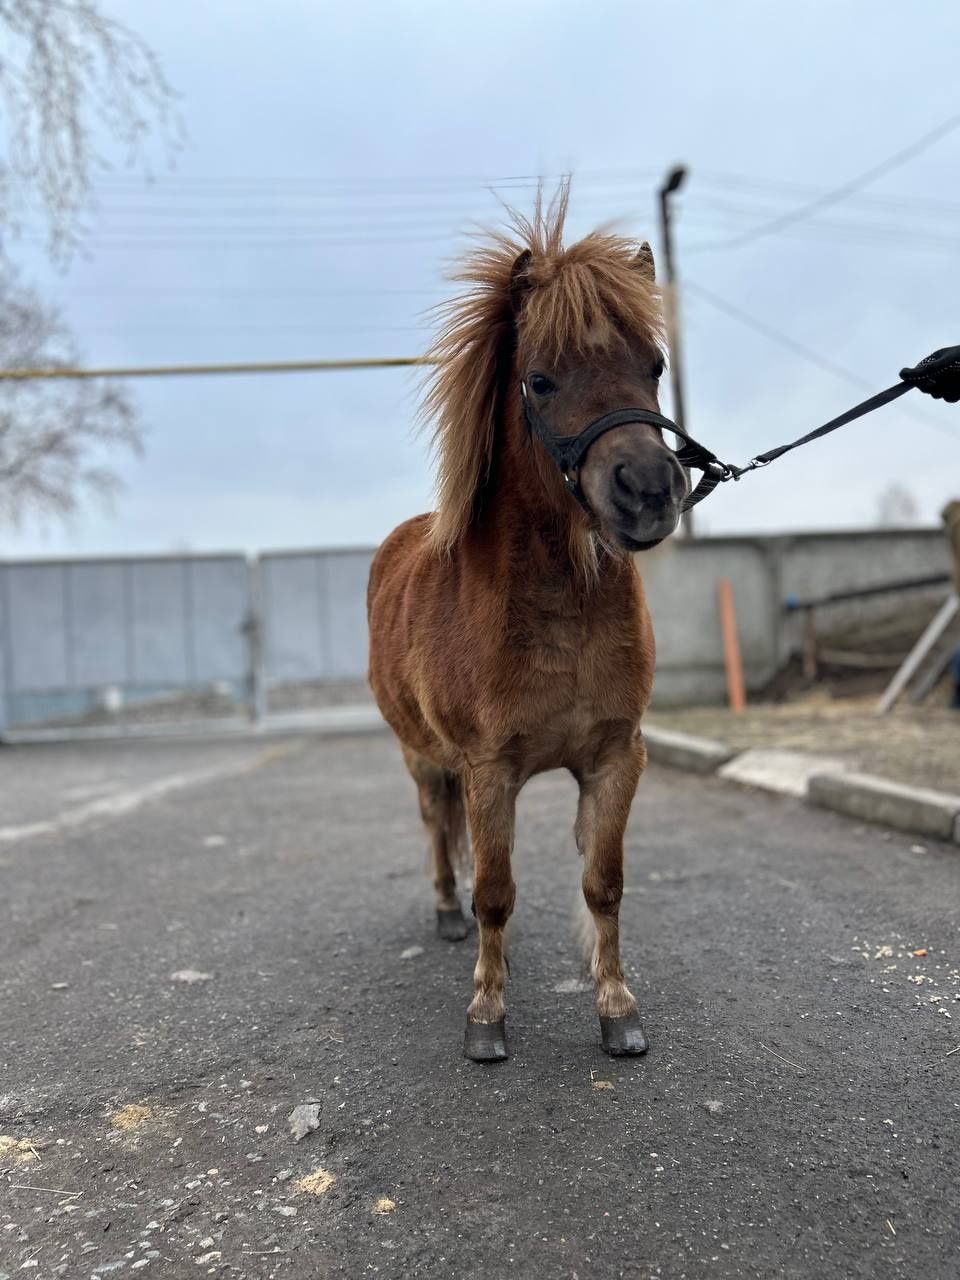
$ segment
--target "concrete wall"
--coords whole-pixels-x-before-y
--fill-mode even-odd
[[[638,559],[653,622],[657,646],[657,672],[654,697],[659,704],[713,702],[723,697],[725,687],[722,642],[717,604],[717,581],[725,576],[732,581],[745,674],[751,688],[762,684],[776,669],[778,650],[776,562],[767,539],[711,538],[687,544],[675,540]]]
[[[116,687],[131,696],[205,685],[215,680],[242,683],[249,667],[243,626],[250,609],[249,572],[245,556],[210,555],[63,561],[8,562],[0,565],[0,724],[37,720],[57,713],[84,714],[106,687]]]
[[[259,558],[260,592],[265,634],[265,671],[268,684],[305,680],[349,680],[365,677],[367,661],[366,589],[372,550],[320,550],[264,554]]]
[[[259,600],[263,626],[263,674],[268,686],[303,680],[338,681],[363,679],[367,660],[365,593],[371,550],[269,553],[249,563],[243,556],[148,557],[106,561],[0,563],[0,725],[20,718],[49,696],[92,696],[99,687],[115,684],[125,688],[190,687],[221,679],[241,684],[249,674],[251,657],[243,626],[254,598]],[[811,597],[893,580],[949,572],[951,562],[946,536],[935,529],[802,534],[780,537],[715,537],[688,544],[677,540],[639,558],[657,638],[658,660],[655,700],[660,704],[722,701],[726,685],[715,587],[722,576],[731,579],[748,689],[759,690],[799,645],[799,619],[782,608],[787,596]],[[868,601],[831,608],[831,621],[866,615],[877,604]]]
[[[950,571],[951,559],[946,537],[940,529],[809,533],[774,537],[723,537],[702,539],[691,544],[675,541],[637,560],[647,589],[657,639],[658,663],[654,700],[660,705],[720,701],[726,696],[722,645],[715,586],[722,576],[732,581],[747,689],[761,689],[788,656],[800,646],[800,619],[782,608],[787,597],[814,598],[835,592]],[[830,607],[830,622],[836,626],[891,605],[888,597],[885,603],[868,600]]]

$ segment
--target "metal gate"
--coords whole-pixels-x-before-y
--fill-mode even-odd
[[[274,552],[253,560],[238,554],[0,563],[0,735],[7,737],[54,737],[226,726],[280,712],[305,711],[362,697],[367,653],[365,594],[371,551]]]
[[[7,734],[18,731],[128,728],[247,714],[251,696],[248,634],[251,620],[250,567],[241,555],[44,562],[0,564],[0,642],[3,663],[0,726]]]
[[[366,586],[373,551],[366,550],[308,551],[263,554],[259,560],[259,600],[264,629],[264,671],[267,713],[311,710],[340,701],[366,699],[365,679],[368,648],[366,609]]]

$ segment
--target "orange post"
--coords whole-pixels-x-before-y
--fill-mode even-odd
[[[740,714],[746,706],[742,663],[737,629],[732,587],[730,579],[721,579],[718,583],[718,597],[724,653],[728,699],[731,710]]]

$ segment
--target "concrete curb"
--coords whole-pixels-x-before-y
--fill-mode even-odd
[[[960,795],[912,787],[872,775],[848,771],[841,762],[828,758],[773,748],[755,748],[737,751],[725,743],[650,726],[643,729],[650,759],[659,764],[699,774],[714,774],[721,781],[783,795],[793,795],[816,807],[826,808],[849,817],[960,845]]]
[[[647,746],[649,758],[656,763],[701,774],[714,773],[736,755],[735,751],[725,743],[650,726],[643,725],[643,738]]]
[[[807,798],[809,803],[860,819],[889,826],[900,830],[960,844],[960,796],[927,789],[911,787],[871,775],[852,773],[826,773],[813,775],[808,781]]]
[[[809,778],[815,774],[846,772],[847,766],[842,759],[785,749],[784,748],[746,748],[719,769],[719,777],[746,786],[793,796],[803,799],[807,796]]]

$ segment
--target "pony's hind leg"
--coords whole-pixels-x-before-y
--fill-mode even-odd
[[[404,747],[405,762],[417,785],[420,810],[429,837],[436,899],[437,924],[440,937],[448,941],[461,941],[469,934],[470,926],[462,911],[456,887],[455,862],[463,866],[466,860],[466,821],[461,780],[458,775],[444,770],[410,749]]]
[[[474,995],[468,1009],[464,1043],[464,1055],[476,1061],[500,1061],[507,1057],[503,992],[505,982],[504,931],[514,906],[515,888],[511,868],[515,804],[517,788],[513,779],[494,766],[471,768],[466,780],[466,796],[474,854],[474,911],[479,927],[479,952],[474,974]]]
[[[609,752],[580,776],[580,798],[576,827],[577,845],[584,859],[582,889],[589,916],[586,937],[594,979],[603,1048],[614,1056],[643,1054],[647,1048],[636,1001],[626,985],[620,959],[619,912],[623,888],[623,837],[630,808],[646,756],[643,740],[638,737],[614,752]]]

